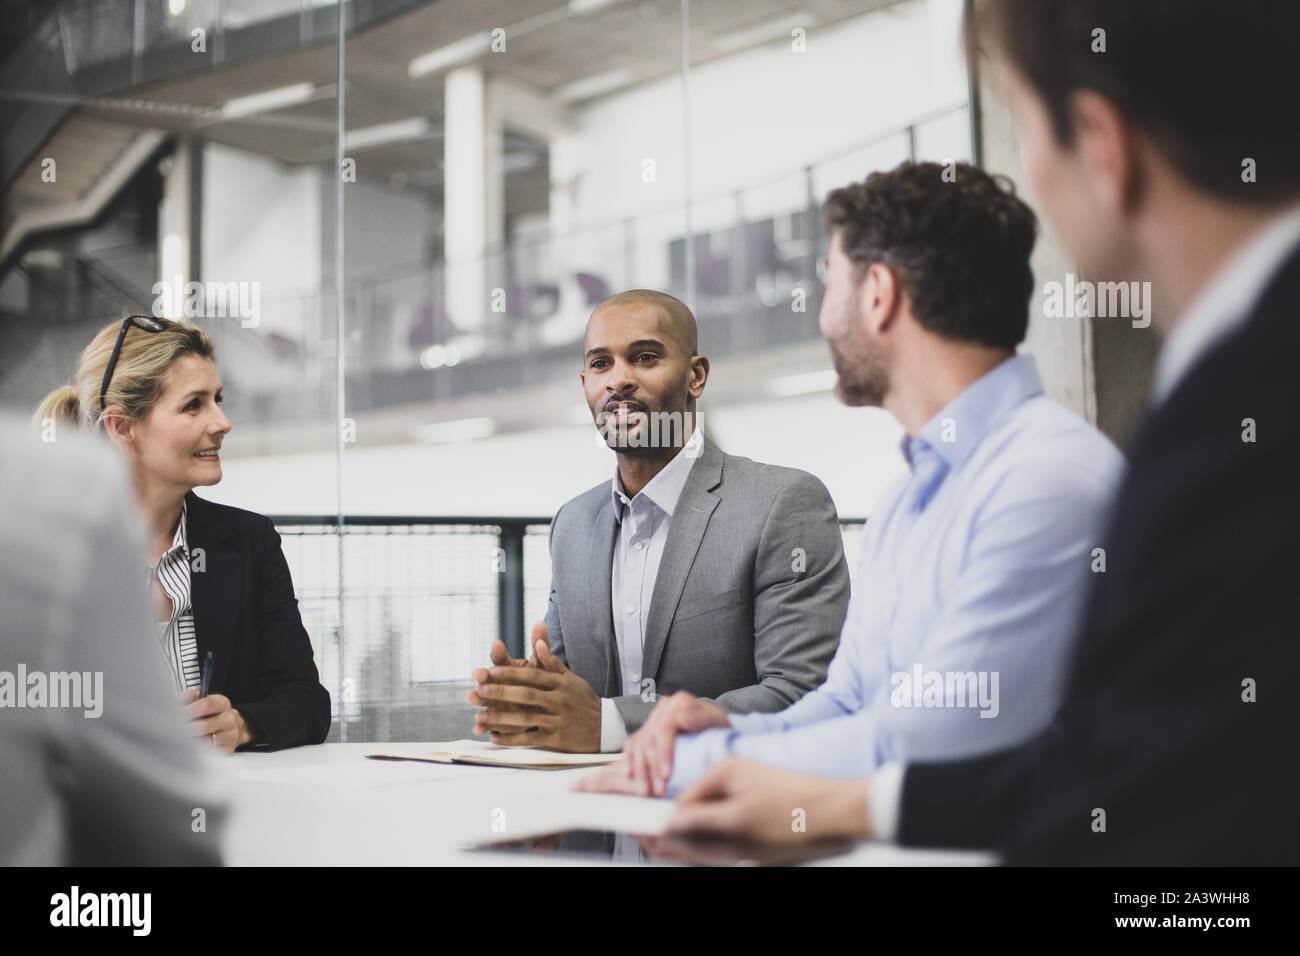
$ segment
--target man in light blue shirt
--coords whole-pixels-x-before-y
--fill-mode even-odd
[[[1032,357],[1013,352],[1025,333],[1032,280],[1028,262],[1036,228],[1032,212],[998,181],[972,166],[959,165],[956,184],[944,181],[942,165],[908,163],[828,196],[826,215],[833,232],[821,320],[839,374],[837,392],[848,405],[881,405],[902,423],[909,474],[885,494],[868,524],[841,641],[824,685],[780,713],[732,715],[682,693],[661,704],[643,730],[627,741],[627,758],[585,781],[584,788],[673,795],[726,755],[741,755],[792,770],[836,777],[863,777],[886,762],[966,756],[1013,746],[1046,726],[1059,702],[1073,629],[1092,572],[1104,570],[1104,544],[1097,539],[1122,468],[1121,455],[1099,432],[1044,394]]]
[[[1032,357],[1017,355],[983,376],[902,444],[911,473],[886,494],[868,527],[840,646],[824,685],[781,713],[729,715],[729,726],[678,740],[669,792],[693,781],[711,763],[731,753],[796,770],[828,776],[864,776],[888,761],[962,756],[1015,745],[1048,723],[1058,701],[1072,623],[1077,617],[1105,505],[1114,492],[1121,456],[1105,438],[1043,393]],[[943,441],[946,422],[953,441]]]

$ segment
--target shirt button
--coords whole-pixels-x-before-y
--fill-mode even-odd
[[[626,608],[626,613],[631,614],[636,612],[636,607],[629,604]]]
[[[640,675],[631,675],[630,681],[635,684],[640,682]]]
[[[636,541],[634,545],[635,549],[639,551],[644,548],[644,542],[640,541]]]

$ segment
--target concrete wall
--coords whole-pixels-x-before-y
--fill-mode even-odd
[[[1123,448],[1136,424],[1152,377],[1158,341],[1151,328],[1137,329],[1128,320],[1117,318],[1061,318],[1044,315],[1044,284],[1054,281],[1064,283],[1068,272],[1083,279],[1082,270],[1062,246],[1051,225],[1027,187],[1015,127],[986,62],[976,63],[975,74],[978,80],[978,117],[985,170],[1008,175],[1040,217],[1040,237],[1032,260],[1036,281],[1035,295],[1031,303],[1029,334],[1021,350],[1034,355],[1046,388],[1051,395],[1091,421]]]

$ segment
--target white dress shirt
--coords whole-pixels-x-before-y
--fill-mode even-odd
[[[619,531],[613,552],[611,575],[611,607],[621,674],[622,693],[631,696],[653,691],[653,687],[643,688],[642,659],[645,636],[653,594],[672,516],[694,462],[699,456],[702,434],[697,429],[678,452],[631,500],[627,497],[616,469],[611,486],[615,518]],[[621,749],[628,736],[626,726],[612,698],[602,698],[601,752],[614,752]]]
[[[1214,276],[1185,312],[1168,336],[1158,358],[1155,380],[1152,390],[1152,408],[1165,401],[1198,361],[1225,337],[1234,332],[1246,321],[1285,258],[1300,240],[1300,206],[1296,206],[1276,217],[1247,241]],[[902,762],[883,765],[872,777],[869,788],[868,807],[873,834],[879,839],[893,840],[897,837],[904,769]]]

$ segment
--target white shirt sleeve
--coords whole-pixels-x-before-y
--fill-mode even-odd
[[[869,779],[868,792],[868,818],[874,838],[884,841],[895,841],[897,837],[904,767],[902,763],[893,762],[882,765]]]
[[[628,737],[626,726],[612,698],[601,698],[601,709],[600,751],[604,753],[617,752],[621,750]]]

